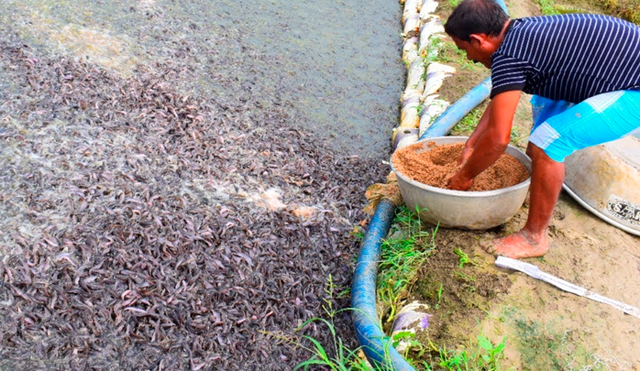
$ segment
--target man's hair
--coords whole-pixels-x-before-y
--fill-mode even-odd
[[[509,19],[509,17],[498,3],[493,0],[465,0],[457,6],[449,17],[445,25],[445,31],[448,35],[453,36],[461,40],[469,42],[471,34],[478,34],[483,33],[489,36],[498,36],[501,32],[505,24]]]

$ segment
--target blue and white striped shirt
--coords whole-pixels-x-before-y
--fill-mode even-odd
[[[640,90],[640,27],[626,21],[609,16],[586,14],[570,14],[566,15],[523,18],[512,20],[501,45],[492,56],[491,72],[492,84],[491,98],[504,91],[518,90],[552,99],[578,103],[592,96],[607,92],[619,90]]]

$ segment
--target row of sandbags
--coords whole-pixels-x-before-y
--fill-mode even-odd
[[[447,109],[450,103],[440,98],[437,93],[445,78],[455,73],[455,68],[433,61],[437,55],[444,36],[444,29],[440,18],[434,14],[438,4],[435,0],[404,0],[404,10],[402,16],[404,39],[402,53],[402,59],[407,68],[406,86],[401,96],[401,117],[399,127],[394,129],[393,138],[393,151],[416,142],[437,117]],[[401,333],[414,333],[427,327],[430,315],[424,311],[430,307],[417,301],[404,306],[399,312],[392,327],[392,336],[397,336]],[[410,345],[408,340],[402,338],[395,347],[400,354],[404,353]]]
[[[440,18],[434,14],[438,4],[435,0],[404,0],[404,5],[402,17],[404,39],[402,53],[403,62],[407,67],[406,87],[401,96],[401,114],[399,127],[394,129],[393,138],[393,149],[401,148],[416,141],[435,119],[447,109],[450,103],[440,98],[437,93],[445,78],[456,72],[455,68],[434,61],[437,55],[444,36],[444,29]]]

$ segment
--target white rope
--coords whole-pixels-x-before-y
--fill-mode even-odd
[[[520,271],[534,278],[544,281],[565,291],[603,303],[607,304],[635,317],[640,318],[640,309],[627,304],[610,299],[600,295],[581,287],[561,279],[540,270],[537,266],[510,258],[499,256],[494,263],[499,267],[511,269]]]

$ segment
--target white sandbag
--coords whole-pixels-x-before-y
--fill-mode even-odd
[[[409,111],[412,110],[417,112],[418,107],[422,105],[421,98],[419,94],[408,94],[410,95],[405,95],[401,101],[401,121],[403,121]],[[416,127],[418,126],[413,126]]]
[[[403,136],[397,143],[396,147],[395,145],[395,150],[397,150],[405,147],[417,142],[419,138],[418,134],[416,132],[415,134],[411,134]]]
[[[453,75],[457,70],[453,67],[449,66],[435,62],[431,62],[427,68],[426,73],[426,81],[422,96],[424,102],[427,96],[434,94],[439,90],[443,83],[445,78]]]
[[[416,58],[410,65],[407,74],[407,80],[406,87],[405,91],[414,90],[414,91],[423,92],[425,87],[425,68],[423,60],[420,58]]]
[[[402,119],[399,128],[417,128],[419,124],[418,106],[414,107],[407,107],[403,112],[404,118]]]
[[[418,109],[421,104],[419,95],[412,95],[403,101],[401,105],[401,113],[400,128],[406,128],[408,129],[417,128],[419,124],[419,118]]]
[[[417,99],[419,105],[422,101],[422,91],[414,90],[407,88],[401,94],[400,101],[403,107],[410,101],[416,99]]]
[[[424,55],[430,44],[431,44],[430,37],[434,35],[444,33],[444,27],[441,20],[438,16],[431,16],[420,28],[419,54]]]
[[[419,16],[422,22],[426,21],[431,14],[434,13],[437,8],[438,4],[435,0],[424,0],[421,4],[419,8]]]
[[[414,36],[415,37],[410,37],[405,40],[403,44],[402,57],[403,62],[405,63],[408,68],[413,61],[418,55],[418,38]]]
[[[418,331],[425,330],[429,325],[429,320],[432,316],[425,311],[429,309],[429,305],[414,301],[401,309],[395,319],[392,329],[392,337],[402,332],[407,332],[415,334]],[[401,353],[405,352],[409,346],[409,338],[405,338],[399,340],[396,350]]]
[[[418,134],[419,128],[397,128],[393,130],[392,143],[392,152],[395,152],[397,149],[402,148],[414,143],[419,140]]]
[[[418,20],[419,18],[418,6],[420,1],[421,0],[406,0],[404,4],[403,12],[402,17],[402,22],[405,23],[408,18],[414,15],[418,16]]]
[[[418,32],[420,26],[420,22],[419,15],[417,14],[411,14],[404,22],[403,33],[405,36],[410,35],[411,32]]]
[[[450,105],[450,103],[443,99],[439,99],[437,94],[427,96],[421,107],[419,117],[419,135],[421,136],[441,114],[445,112]]]
[[[413,63],[416,59],[421,59],[419,54],[418,53],[417,48],[409,50],[406,56],[406,61],[404,60],[402,61],[406,64],[407,70],[410,66],[412,62]]]

